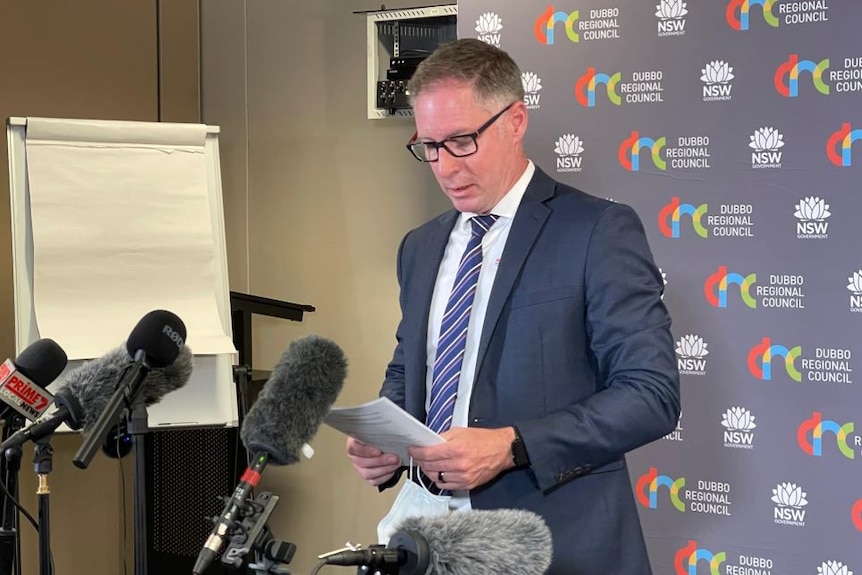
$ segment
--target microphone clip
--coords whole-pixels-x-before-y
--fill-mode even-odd
[[[221,563],[232,569],[240,569],[246,562],[249,570],[256,575],[290,575],[290,571],[279,566],[290,564],[297,548],[293,543],[275,540],[267,523],[279,501],[280,497],[269,492],[261,492],[252,500],[247,501],[243,507],[242,517],[234,522],[228,544],[221,557]]]

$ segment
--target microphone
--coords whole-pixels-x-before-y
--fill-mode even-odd
[[[336,344],[319,336],[311,335],[291,343],[274,368],[270,377],[243,421],[240,436],[246,449],[251,455],[251,462],[219,517],[199,554],[192,574],[201,575],[209,567],[222,547],[267,464],[282,465],[297,463],[303,445],[313,437],[338,395],[346,377],[347,362],[343,352]]]
[[[527,510],[502,509],[457,512],[435,517],[412,517],[405,520],[384,549],[378,546],[363,550],[345,551],[322,557],[328,565],[364,566],[394,575],[496,575],[503,573],[518,573],[522,575],[543,575],[551,564],[553,550],[551,533],[544,520],[537,514]]]
[[[120,417],[121,411],[124,405],[131,410],[134,403],[143,392],[144,403],[152,400],[142,388],[142,383],[152,368],[165,368],[173,363],[184,349],[186,329],[181,319],[170,311],[156,310],[145,315],[134,328],[126,343],[126,351],[133,360],[131,364],[127,366],[113,392],[101,411],[97,412],[95,422],[85,418],[84,425],[85,433],[89,431],[73,460],[75,466],[85,469]],[[165,393],[159,393],[156,402]],[[153,386],[148,386],[151,392],[155,391]],[[172,391],[175,387],[164,392]]]
[[[36,341],[23,350],[14,361],[8,359],[0,365],[0,399],[9,406],[3,411],[3,416],[13,409],[32,421],[36,421],[47,409],[54,397],[44,388],[51,384],[62,372],[67,364],[67,356],[61,347],[53,340],[45,338]]]
[[[86,434],[98,421],[123,374],[127,372],[133,361],[124,347],[118,347],[100,358],[86,362],[62,377],[60,388],[54,398],[54,404],[59,408],[46,418],[11,435],[0,448],[14,447],[30,440],[36,441],[54,432],[64,422],[73,430],[83,429]],[[183,386],[189,381],[193,368],[193,357],[191,351],[184,347],[172,365],[162,368],[151,370],[142,381],[142,395],[146,406],[159,402],[164,395]]]

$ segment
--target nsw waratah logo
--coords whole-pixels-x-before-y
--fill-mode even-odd
[[[772,491],[771,501],[775,503],[773,523],[800,527],[804,527],[806,510],[804,508],[808,503],[806,498],[807,494],[801,487],[794,483],[786,482],[778,484]]]
[[[817,568],[817,575],[853,575],[853,571],[850,570],[849,566],[840,561],[830,560],[822,563]]]
[[[558,157],[556,162],[557,172],[579,172],[582,168],[582,154],[584,150],[583,142],[579,137],[572,134],[564,134],[556,140],[554,150]]]
[[[731,93],[733,87],[731,82],[734,78],[733,69],[728,63],[722,60],[715,60],[708,63],[701,71],[701,81],[704,82],[703,91],[703,101],[724,101],[733,99]]]
[[[499,15],[493,12],[487,12],[480,15],[476,22],[475,30],[478,34],[478,39],[496,47],[500,47],[501,33],[503,26],[502,20]]]
[[[749,147],[754,150],[751,155],[751,162],[752,168],[781,168],[782,153],[781,149],[785,144],[784,137],[778,130],[773,127],[766,126],[758,129],[750,136]]]
[[[853,312],[862,312],[862,269],[858,270],[848,277],[849,284],[845,287],[851,292],[850,301],[850,310]]]
[[[693,334],[689,334],[681,337],[676,343],[675,351],[678,356],[678,368],[681,374],[690,375],[704,375],[706,367],[706,355],[710,352],[706,349],[708,344],[700,336]]]
[[[686,22],[685,17],[688,12],[685,1],[680,0],[661,0],[657,6],[655,16],[659,19],[658,24],[658,36],[677,36],[685,34],[685,26]]]
[[[540,107],[540,103],[542,84],[540,77],[532,72],[523,72],[521,76],[522,86],[525,92],[524,101],[527,109],[537,109]]]
[[[736,406],[728,409],[722,414],[721,424],[725,429],[723,438],[725,447],[748,449],[753,449],[754,432],[752,431],[756,428],[755,417],[748,409],[740,406]]]
[[[798,219],[796,229],[798,239],[827,239],[829,222],[826,220],[831,216],[830,207],[823,199],[816,196],[811,196],[802,198],[795,206],[794,216]]]

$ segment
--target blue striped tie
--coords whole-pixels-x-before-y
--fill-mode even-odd
[[[464,355],[470,316],[482,262],[482,238],[500,216],[490,214],[471,218],[472,234],[461,260],[444,314],[441,325],[432,377],[431,402],[426,421],[429,428],[438,433],[448,430],[451,424]]]

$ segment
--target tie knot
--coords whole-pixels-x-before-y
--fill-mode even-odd
[[[492,226],[499,217],[498,215],[491,214],[483,215],[471,217],[472,231],[472,235],[482,237]]]

